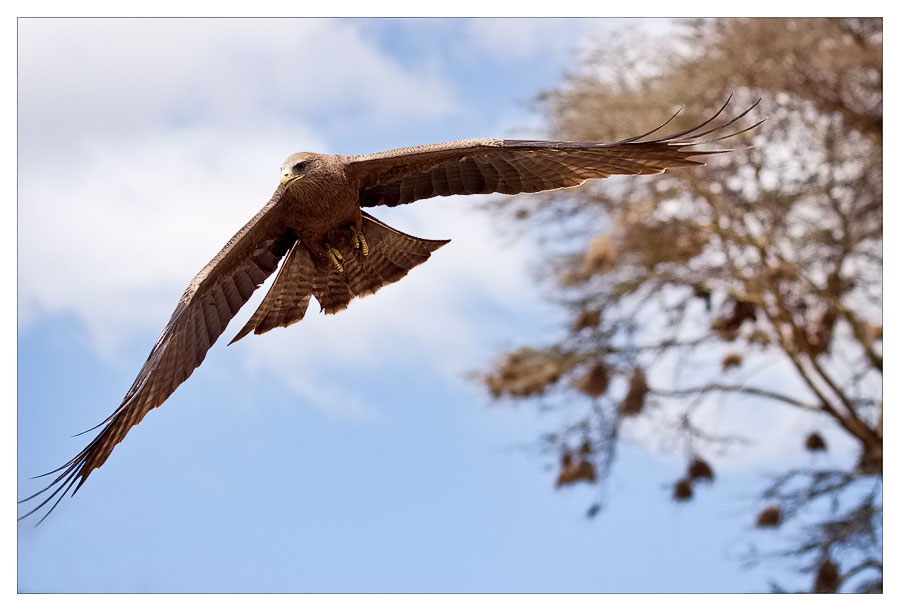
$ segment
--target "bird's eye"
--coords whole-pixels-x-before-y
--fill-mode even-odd
[[[309,165],[309,161],[305,161],[295,164],[292,168],[292,172],[295,174],[299,174],[305,171]]]

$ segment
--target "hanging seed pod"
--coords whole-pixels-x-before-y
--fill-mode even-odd
[[[756,320],[756,306],[751,302],[740,300],[735,300],[734,306],[732,311],[731,318],[738,326],[747,320]]]
[[[590,462],[583,459],[576,463],[571,463],[563,465],[558,474],[556,483],[556,487],[573,484],[580,481],[595,482],[597,477],[595,466]]]
[[[771,342],[771,338],[769,336],[766,332],[759,329],[756,329],[746,337],[748,342],[764,346],[768,346]]]
[[[703,480],[712,481],[714,477],[713,471],[708,463],[697,456],[690,464],[688,470],[688,476],[692,481]]]
[[[591,462],[586,460],[581,460],[570,467],[571,473],[569,483],[582,482],[593,482],[597,481],[597,470]]]
[[[781,512],[778,506],[770,506],[760,512],[757,518],[757,527],[764,528],[773,528],[779,526],[781,522]]]
[[[734,341],[738,338],[739,334],[738,330],[736,329],[729,328],[728,318],[720,317],[714,320],[711,325],[712,330],[724,341],[730,342]]]
[[[739,367],[742,363],[742,357],[740,353],[728,353],[723,359],[721,365],[723,371],[727,371],[730,369]]]
[[[577,480],[577,474],[576,465],[569,464],[562,467],[559,472],[556,482],[556,487],[559,488],[559,487],[573,483]]]
[[[817,318],[807,331],[807,341],[810,355],[817,356],[827,351],[830,345],[834,327],[837,319],[837,311],[833,308],[829,307],[826,311]]]
[[[836,592],[839,585],[839,574],[837,565],[831,559],[827,559],[821,563],[818,569],[815,581],[814,588],[814,593],[832,593]]]
[[[600,311],[586,310],[580,312],[573,322],[571,327],[572,333],[577,333],[586,328],[596,327],[600,322]]]
[[[604,364],[598,363],[593,366],[589,371],[576,382],[576,387],[580,392],[593,398],[601,397],[606,391],[609,385],[609,378],[607,370]]]
[[[596,474],[596,469],[592,463],[586,460],[581,460],[576,466],[576,481],[580,481],[595,482],[597,477]]]
[[[693,292],[693,296],[704,301],[705,309],[710,312],[712,305],[712,294],[710,290],[702,286],[695,286]]]
[[[619,407],[619,412],[620,416],[627,417],[637,415],[643,410],[645,398],[649,390],[644,372],[641,368],[636,368],[633,373],[629,383],[629,389],[625,398]]]
[[[673,498],[679,502],[690,500],[693,496],[693,492],[691,482],[689,479],[683,479],[676,482],[673,491]]]
[[[574,478],[574,470],[570,467],[564,467],[559,471],[555,486],[558,488],[570,484],[575,481]]]
[[[717,318],[712,322],[711,327],[724,341],[734,341],[738,336],[738,331],[745,320],[756,320],[756,307],[753,303],[740,300],[732,300],[730,312]]]
[[[826,451],[827,447],[825,442],[821,435],[817,432],[813,432],[806,437],[805,446],[808,451],[815,452]]]
[[[684,263],[702,253],[709,240],[709,235],[692,227],[677,219],[671,219],[664,222],[630,222],[624,228],[623,244],[626,251],[639,254],[643,265],[648,268],[652,268],[661,263],[670,262]]]
[[[496,398],[506,395],[517,398],[529,397],[543,394],[547,389],[558,381],[563,371],[563,359],[558,355],[529,348],[522,348],[506,355],[496,368],[494,373],[484,376],[483,380],[491,395]]]
[[[595,237],[585,254],[584,263],[584,273],[588,277],[598,273],[604,274],[612,271],[618,259],[618,251],[609,236],[603,235]]]
[[[564,450],[560,457],[560,470],[557,477],[556,483],[556,487],[559,487],[575,482],[577,477],[577,465],[573,464],[573,457],[569,450],[565,449]]]

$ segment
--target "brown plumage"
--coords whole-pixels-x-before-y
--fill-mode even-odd
[[[21,502],[49,493],[24,518],[57,498],[44,519],[70,489],[75,494],[93,470],[103,465],[116,445],[151,410],[161,405],[203,360],[207,352],[243,304],[288,255],[268,294],[232,342],[252,332],[258,334],[301,321],[312,296],[327,315],[345,309],[354,297],[368,295],[406,275],[448,241],[419,239],[393,229],[362,212],[361,207],[394,206],[437,196],[484,193],[529,193],[577,186],[589,180],[620,174],[659,174],[670,168],[701,165],[700,157],[726,151],[698,151],[694,146],[745,132],[702,140],[744,117],[754,106],[718,126],[708,127],[724,110],[727,103],[713,117],[692,129],[651,141],[645,138],[658,130],[614,143],[472,139],[353,157],[307,153],[292,154],[282,166],[281,183],[268,203],[244,226],[191,282],[120,406],[97,427],[103,430],[73,460],[45,475],[58,474],[47,487]]]

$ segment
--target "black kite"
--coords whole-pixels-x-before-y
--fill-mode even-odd
[[[270,200],[192,280],[120,406],[98,426],[104,429],[72,460],[46,475],[60,473],[48,486],[20,503],[51,491],[25,518],[59,496],[42,521],[73,486],[76,493],[92,471],[103,465],[116,445],[151,410],[161,405],[203,360],[207,352],[246,301],[287,256],[273,284],[257,310],[231,342],[252,332],[259,334],[301,321],[313,296],[327,315],[345,309],[354,297],[368,295],[400,279],[448,241],[420,239],[392,229],[361,210],[380,205],[395,206],[437,196],[497,193],[509,194],[530,193],[578,186],[590,179],[601,179],[614,175],[659,174],[670,168],[704,164],[694,158],[727,151],[698,151],[694,147],[754,128],[706,140],[701,139],[737,122],[757,104],[722,125],[707,127],[723,112],[728,101],[714,116],[694,128],[658,139],[645,139],[669,122],[645,134],[613,143],[472,139],[357,156],[295,153],[282,164],[280,184]]]

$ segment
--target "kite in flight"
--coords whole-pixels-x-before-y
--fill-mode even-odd
[[[578,186],[588,180],[618,175],[660,174],[669,168],[704,165],[695,158],[729,151],[699,151],[694,147],[749,131],[761,123],[724,136],[717,135],[751,111],[759,102],[719,126],[709,126],[725,109],[731,98],[711,118],[688,130],[657,139],[646,140],[673,119],[647,133],[613,143],[475,139],[406,148],[359,156],[326,155],[304,152],[290,155],[281,167],[280,185],[266,204],[191,281],[148,358],[118,408],[94,429],[103,427],[101,432],[69,462],[43,476],[58,474],[47,487],[19,503],[49,494],[19,520],[31,515],[58,497],[40,521],[46,518],[74,485],[73,495],[147,413],[162,404],[201,363],[210,348],[255,290],[283,263],[267,295],[231,343],[252,332],[258,334],[301,321],[313,295],[326,315],[340,312],[355,297],[367,296],[400,279],[450,240],[426,240],[399,232],[361,210],[377,206],[395,206],[438,196],[497,193],[508,194],[531,193]]]

